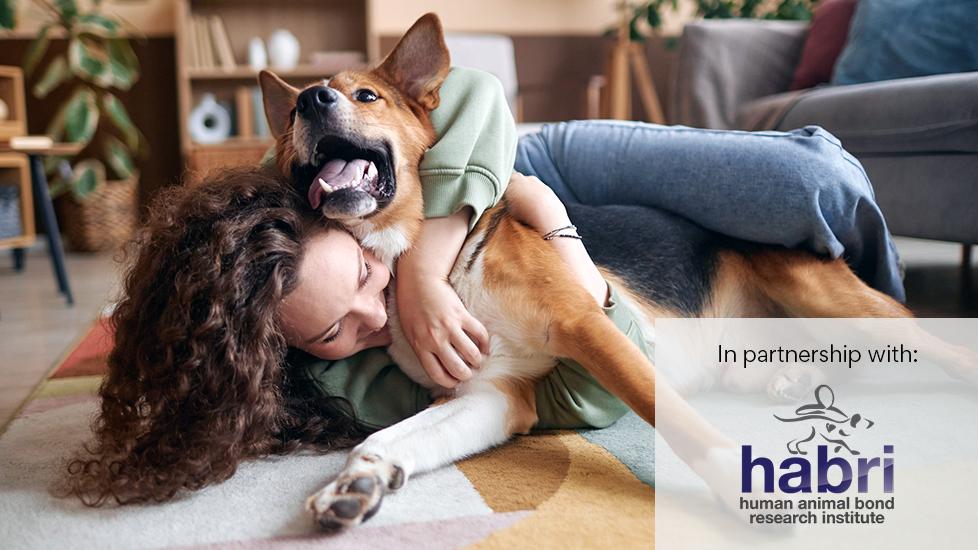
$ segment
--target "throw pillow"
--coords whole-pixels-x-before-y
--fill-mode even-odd
[[[862,0],[857,7],[850,29],[847,43],[839,59],[832,78],[832,84],[852,84],[918,76],[974,71],[978,70],[978,0]]]
[[[816,5],[804,45],[800,61],[795,70],[790,89],[795,90],[810,88],[822,83],[830,81],[835,64],[845,45],[852,17],[858,0],[823,0]]]

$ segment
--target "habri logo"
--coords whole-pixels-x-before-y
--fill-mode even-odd
[[[789,441],[786,446],[792,456],[781,461],[776,469],[773,459],[762,456],[753,457],[752,445],[742,445],[742,493],[753,493],[752,475],[756,468],[763,470],[764,480],[763,493],[774,493],[776,480],[780,491],[786,493],[813,493],[812,479],[814,470],[817,493],[843,493],[850,490],[855,475],[857,493],[868,493],[871,478],[881,478],[884,493],[893,493],[893,445],[883,445],[882,457],[850,459],[861,454],[849,440],[859,430],[872,428],[876,423],[858,414],[849,415],[835,405],[835,392],[827,385],[820,385],[815,390],[815,402],[798,407],[793,417],[773,416],[781,422],[802,423],[810,428],[800,437]],[[815,445],[815,462],[807,457]],[[880,470],[881,474],[871,476],[872,470]],[[829,457],[829,450],[840,456]]]

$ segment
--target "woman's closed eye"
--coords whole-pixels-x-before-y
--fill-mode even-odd
[[[358,285],[358,289],[363,289],[369,281],[372,274],[372,268],[365,258],[361,260],[362,262],[360,279]],[[343,326],[343,320],[341,319],[336,325],[335,330],[331,331],[322,341],[323,344],[327,344],[336,340],[341,334]]]
[[[363,258],[363,271],[359,285],[359,289],[363,289],[368,282],[372,273],[372,268],[368,262]]]

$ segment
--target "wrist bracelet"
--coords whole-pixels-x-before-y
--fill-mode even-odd
[[[578,234],[576,226],[572,225],[568,225],[551,231],[543,235],[542,238],[548,241],[558,237],[571,238],[583,240],[581,236]],[[562,233],[566,231],[574,233]]]
[[[574,234],[557,234],[552,236],[543,238],[548,241],[560,237],[566,238],[570,238],[583,241],[583,239],[580,235]]]

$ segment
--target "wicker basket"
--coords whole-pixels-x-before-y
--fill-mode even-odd
[[[81,200],[70,194],[58,199],[58,214],[62,232],[65,236],[69,248],[75,251],[92,252],[116,249],[128,240],[132,235],[136,219],[137,207],[138,174],[126,180],[108,181]]]

